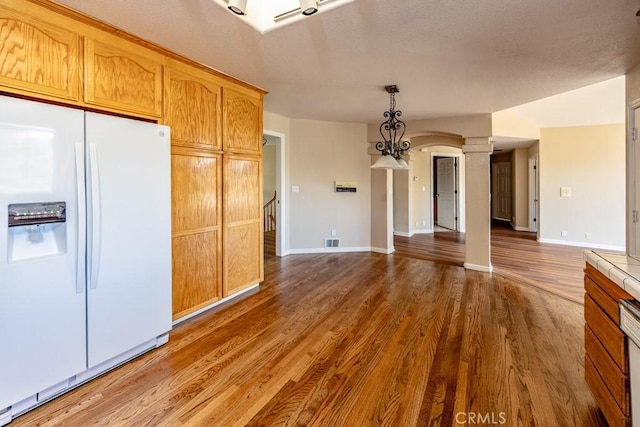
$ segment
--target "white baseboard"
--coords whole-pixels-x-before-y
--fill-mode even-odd
[[[335,248],[313,248],[297,249],[293,249],[287,250],[288,254],[308,254],[331,253],[358,252],[368,252],[372,251],[371,247],[339,247]]]
[[[464,262],[464,268],[466,269],[478,271],[483,272],[488,272],[488,273],[492,272],[492,265],[487,266],[474,264]]]
[[[528,232],[531,230],[527,227],[513,226],[512,224],[512,226],[515,231],[523,231]]]
[[[387,255],[393,253],[395,250],[395,248],[393,247],[387,249],[381,248],[371,247],[370,250],[371,252],[385,254]]]
[[[404,232],[400,231],[395,231],[392,233],[396,236],[407,237],[411,237],[413,233]]]
[[[416,229],[411,232],[396,231],[395,230],[393,234],[396,236],[407,237],[409,238],[416,234],[431,234],[434,232],[433,229]]]
[[[434,232],[434,230],[432,229],[415,229],[413,232],[413,234],[433,234]]]
[[[560,240],[555,239],[539,238],[537,242],[544,243],[571,246],[587,248],[607,250],[618,251],[623,252],[626,250],[625,246],[609,245],[585,242],[580,242]]]

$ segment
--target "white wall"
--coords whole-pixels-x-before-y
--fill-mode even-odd
[[[541,241],[570,244],[599,248],[625,250],[625,129],[624,124],[542,129],[539,145],[540,200],[539,237]],[[570,187],[571,197],[560,197],[560,187]],[[590,233],[591,238],[586,238],[586,233]],[[567,235],[562,237],[563,229]]]
[[[410,181],[412,173],[412,162],[409,160],[410,170],[397,170],[393,171],[393,202],[394,210],[393,214],[394,228],[394,232],[401,235],[409,235],[411,231],[410,225],[412,216],[412,211],[409,209],[412,204],[410,192]]]
[[[331,230],[336,230],[336,237],[341,239],[342,250],[370,250],[371,242],[371,222],[370,157],[367,153],[367,124],[343,123],[298,119],[290,119],[289,154],[289,179],[287,183],[290,205],[290,252],[296,253],[320,251],[324,250],[324,239],[331,237]],[[337,193],[334,189],[334,181],[353,181],[357,183],[357,193]],[[292,192],[292,185],[300,188],[298,193]]]
[[[413,196],[413,222],[412,232],[422,233],[432,231],[431,225],[432,215],[432,203],[430,190],[431,186],[431,158],[429,152],[418,150],[413,153],[413,176],[417,177],[416,181],[411,177]],[[425,191],[421,191],[424,186]]]
[[[511,152],[512,174],[512,219],[511,224],[514,229],[524,231],[529,229],[529,198],[528,192],[529,188],[528,183],[528,162],[529,152],[528,148],[516,148]]]

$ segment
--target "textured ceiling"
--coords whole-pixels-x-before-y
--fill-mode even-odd
[[[405,119],[413,119],[494,112],[620,76],[640,62],[640,29],[635,15],[640,7],[639,0],[358,0],[262,34],[211,0],[57,0],[61,3],[269,91],[264,109],[290,117],[353,122],[379,122],[388,106],[388,96],[382,87],[387,84],[398,84],[397,104]]]

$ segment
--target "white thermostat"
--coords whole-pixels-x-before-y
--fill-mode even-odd
[[[355,193],[357,189],[357,183],[355,182],[341,181],[335,181],[335,191],[338,192],[353,192]]]

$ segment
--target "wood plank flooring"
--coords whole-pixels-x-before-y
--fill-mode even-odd
[[[491,256],[494,273],[510,278],[518,282],[537,287],[582,305],[584,296],[583,275],[584,262],[582,256],[583,248],[559,245],[538,243],[534,233],[515,231],[498,223],[492,226]],[[436,262],[462,266],[465,260],[464,234],[456,232],[440,232],[431,234],[414,235],[410,238],[395,236],[394,243],[396,250],[395,254],[399,256],[407,256]]]
[[[606,426],[583,378],[583,307],[532,287],[518,285],[507,278],[413,258],[367,253],[274,256],[265,262],[265,282],[251,294],[177,325],[171,334],[169,343],[15,420],[14,426],[54,425],[69,426],[107,425],[128,426],[400,426],[501,425],[560,426]]]

